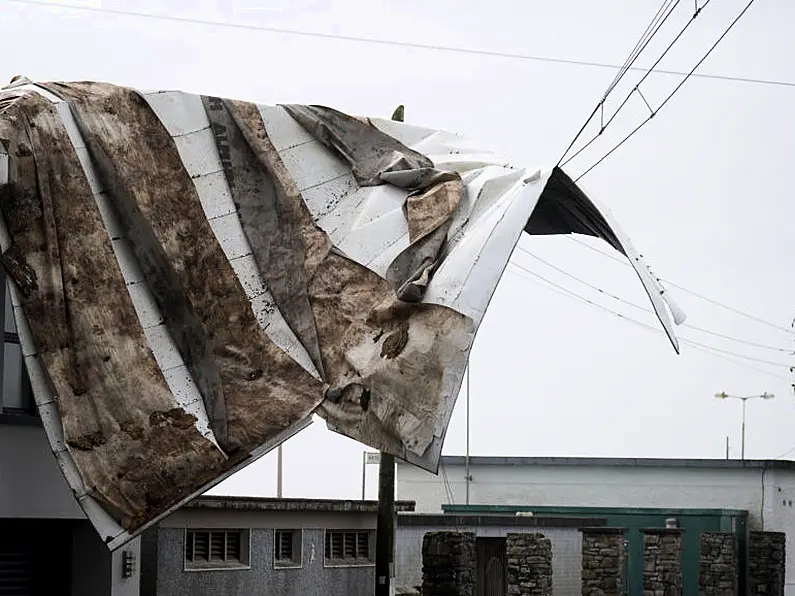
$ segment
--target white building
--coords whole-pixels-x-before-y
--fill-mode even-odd
[[[671,516],[682,518],[684,528],[689,523],[693,534],[700,529],[734,531],[747,520],[747,529],[786,532],[786,594],[795,596],[795,461],[771,461],[568,458],[470,457],[470,482],[466,481],[465,457],[449,456],[443,458],[438,477],[402,462],[398,464],[397,491],[399,498],[414,501],[417,513],[515,514],[517,510],[535,510],[537,515],[567,515],[583,517],[607,517],[609,525],[626,525],[636,516],[638,524],[651,525]]]

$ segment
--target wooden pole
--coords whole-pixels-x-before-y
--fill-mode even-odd
[[[393,573],[394,549],[396,520],[395,499],[395,459],[393,455],[381,451],[379,466],[379,482],[376,545],[375,578],[376,576],[375,596],[390,596]],[[402,122],[404,121],[404,105],[399,105],[392,115],[392,120]]]

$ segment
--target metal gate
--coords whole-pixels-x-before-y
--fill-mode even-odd
[[[506,538],[476,538],[477,557],[476,576],[476,596],[507,596],[507,567]]]

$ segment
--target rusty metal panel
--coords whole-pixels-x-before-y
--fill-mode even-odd
[[[269,106],[175,92],[146,92],[100,83],[33,83],[23,79],[0,91],[0,243],[22,347],[39,411],[55,456],[78,501],[110,548],[116,547],[305,427],[319,413],[333,430],[435,472],[474,336],[521,233],[587,233],[601,237],[630,259],[675,349],[674,324],[684,319],[606,210],[590,200],[559,169],[533,170],[517,167],[453,134],[377,119],[356,118],[320,106]],[[567,224],[558,212],[576,214]]]

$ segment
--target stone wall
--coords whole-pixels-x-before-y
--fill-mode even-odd
[[[700,542],[699,588],[701,596],[738,596],[738,559],[737,538],[735,534],[729,533],[714,533],[706,532],[701,534]]]
[[[625,574],[625,557],[624,538],[625,528],[609,528],[582,528],[582,578],[581,589],[582,596],[623,596],[626,579]]]
[[[508,533],[506,539],[508,596],[552,596],[552,554],[551,541],[542,534],[538,533]]]
[[[476,556],[475,539],[475,534],[471,532],[438,531],[426,533],[423,538],[422,556],[423,564],[422,596],[474,596]]]
[[[643,590],[644,596],[681,596],[683,591],[682,586],[682,530],[677,528],[655,529],[642,530],[644,534],[644,551]]]
[[[749,593],[753,596],[764,594],[768,596],[783,596],[784,592],[785,568],[785,534],[781,532],[749,532],[748,561],[748,575]]]

